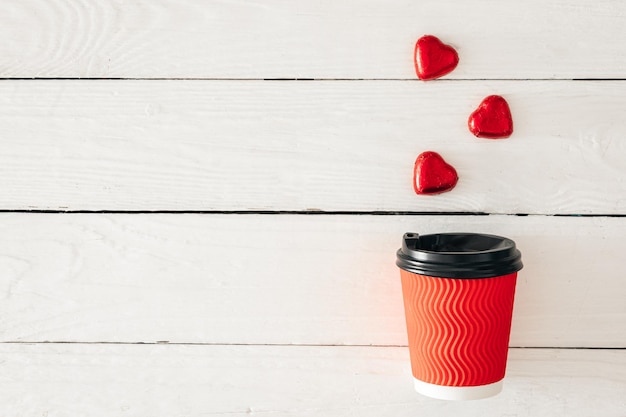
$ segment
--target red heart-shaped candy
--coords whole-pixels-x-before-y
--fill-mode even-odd
[[[476,136],[482,138],[496,139],[509,137],[513,131],[513,123],[509,107],[505,99],[497,95],[492,95],[485,98],[474,112],[470,116],[468,122],[469,130]]]
[[[413,183],[416,194],[436,194],[451,190],[456,184],[458,180],[458,176],[456,171],[452,166],[445,162],[437,152],[427,151],[420,154],[415,161]]]
[[[459,59],[456,50],[450,46],[443,44],[437,37],[430,35],[425,35],[417,40],[414,52],[414,60],[417,76],[422,80],[429,80],[438,78],[452,71],[457,66]]]

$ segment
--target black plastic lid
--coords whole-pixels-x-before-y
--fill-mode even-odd
[[[522,270],[521,254],[511,239],[493,235],[470,233],[448,233],[424,235],[420,236],[416,233],[406,233],[403,237],[402,248],[397,251],[397,266],[412,273],[435,277],[458,278],[485,278],[510,274]]]

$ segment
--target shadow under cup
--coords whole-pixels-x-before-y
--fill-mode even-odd
[[[506,366],[517,272],[522,268],[521,255],[512,240],[499,236],[470,233],[448,233],[425,235],[406,233],[403,238],[402,248],[398,250],[396,263],[400,269],[412,370],[416,389],[419,393],[435,398],[456,400],[477,399],[493,396],[501,391]]]

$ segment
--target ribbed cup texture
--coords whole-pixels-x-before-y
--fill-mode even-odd
[[[517,273],[491,278],[469,279],[435,278],[411,273],[401,269],[401,276],[412,369],[415,378],[432,384],[448,386],[473,386],[489,384],[502,380],[505,373]]]

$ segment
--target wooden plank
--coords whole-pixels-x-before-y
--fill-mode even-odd
[[[620,122],[626,109],[626,82],[452,82],[432,84],[406,81],[367,82],[159,81],[8,81],[0,84],[0,136],[4,142],[0,158],[0,209],[104,210],[288,210],[369,211],[474,211],[494,213],[585,214],[626,214],[626,144],[626,125]],[[516,130],[509,140],[476,139],[466,128],[467,117],[484,96],[494,93],[503,94],[511,105]],[[437,196],[416,196],[411,185],[415,156],[426,150],[439,151],[459,172],[460,182],[452,192]]]
[[[502,393],[485,401],[447,402],[426,398],[413,391],[406,348],[334,347],[108,345],[46,345],[0,344],[0,414],[17,417],[41,415],[54,416],[87,415],[94,417],[116,415],[141,416],[182,415],[190,417],[212,415],[223,416],[259,414],[274,416],[378,416],[382,415],[409,416],[427,414],[445,417],[462,415],[470,417],[499,416],[515,410],[515,415],[521,417],[565,415],[572,417],[622,417],[626,408],[626,351],[511,349],[507,375]]]
[[[335,2],[331,0],[296,2],[286,0],[221,2],[207,2],[200,0],[148,0],[128,2],[113,0],[82,2],[75,0],[49,0],[42,6],[38,0],[4,0],[0,23],[0,77],[211,78],[415,78],[412,60],[415,40],[425,34],[434,34],[456,47],[460,55],[460,65],[449,78],[474,79],[497,78],[624,78],[626,65],[624,49],[626,5],[618,0],[595,2],[586,0],[503,2],[478,0],[449,4],[435,0],[412,0]]]
[[[626,297],[620,253],[624,250],[626,219],[526,216],[330,216],[326,215],[8,214],[0,214],[0,341],[169,342],[271,344],[406,345],[406,336],[398,270],[394,258],[404,231],[428,232],[467,231],[499,234],[515,239],[523,254],[524,269],[519,274],[511,346],[558,347],[626,347]]]

